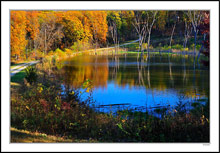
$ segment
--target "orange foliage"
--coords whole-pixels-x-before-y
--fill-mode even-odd
[[[94,42],[97,44],[105,44],[108,30],[107,19],[107,11],[11,11],[11,55],[14,56],[16,55],[18,57],[25,54],[25,47],[27,47],[29,53],[32,49],[34,43],[34,49],[37,50],[44,51],[53,50],[57,48],[71,47],[74,43],[79,41],[87,43]]]
[[[27,25],[26,29],[28,33],[29,31],[31,39],[34,40],[35,40],[38,33],[39,33],[39,29],[40,25],[38,19],[38,12],[36,11],[27,11]]]
[[[26,43],[27,45],[27,40],[25,39],[26,35],[26,12],[24,11],[11,11],[11,34],[10,32],[11,38],[10,44],[11,48],[11,55],[13,56],[15,55],[20,56],[21,54],[25,49]]]
[[[78,11],[68,11],[63,13],[61,24],[64,26],[64,31],[65,37],[66,37],[74,42],[75,41],[80,40],[84,38],[83,26],[81,21],[79,17],[80,17],[80,12]]]
[[[85,13],[88,18],[90,21],[91,26],[92,26],[93,35],[95,38],[93,39],[98,39],[101,43],[105,43],[108,30],[107,19],[106,21],[107,13],[106,11],[86,11]]]

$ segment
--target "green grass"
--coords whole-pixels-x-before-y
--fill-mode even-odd
[[[25,70],[24,68],[23,70],[19,72],[13,76],[11,78],[11,82],[20,83],[22,82],[26,75]]]
[[[137,42],[130,44],[126,45],[126,47],[131,48],[135,48],[139,47],[139,42]]]
[[[35,142],[42,143],[54,143],[58,142],[62,143],[79,142],[95,142],[95,140],[88,140],[68,139],[64,137],[55,136],[49,135],[43,133],[33,132],[29,132],[31,131],[17,129],[12,127],[11,130],[11,143],[31,143]]]

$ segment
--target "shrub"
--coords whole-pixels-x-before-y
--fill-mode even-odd
[[[36,52],[38,58],[40,58],[44,57],[44,53],[42,51],[38,50]]]
[[[73,52],[69,49],[65,49],[65,54],[66,52],[67,56],[70,56],[72,53]]]
[[[173,44],[172,49],[182,49],[184,47],[182,45],[178,44],[174,45]]]
[[[49,54],[49,56],[54,54],[54,52],[53,51],[49,51],[48,56]]]
[[[71,47],[72,50],[75,51],[81,51],[83,46],[82,47],[82,42],[80,41],[76,41],[78,42],[74,42],[74,43]]]
[[[199,50],[201,47],[201,45],[196,45],[196,50]],[[195,44],[191,44],[193,45],[190,45],[190,48],[194,50],[194,48]]]
[[[25,70],[26,74],[25,78],[30,84],[34,84],[32,83],[36,82],[37,78],[37,69],[33,66],[28,66]]]
[[[57,48],[55,51],[55,54],[60,58],[61,56],[61,58],[65,56],[65,51],[64,53],[61,49]]]
[[[78,40],[77,42],[73,42],[75,43],[70,47],[72,51],[76,52],[78,51],[89,50],[87,49],[91,48],[91,44],[90,43],[86,41],[82,41]]]
[[[196,45],[196,50],[200,50],[201,46],[202,45]]]
[[[142,46],[142,48],[145,48],[143,49],[147,48],[147,43],[143,43]]]
[[[162,50],[169,50],[170,48],[170,46],[166,45],[163,47],[162,46]]]
[[[181,48],[181,51],[185,51],[183,50],[187,51],[190,49],[188,48]]]

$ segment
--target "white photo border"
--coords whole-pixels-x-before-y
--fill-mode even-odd
[[[205,1],[189,2],[160,1],[152,2],[135,1],[113,2],[93,2],[89,1],[79,2],[60,1],[48,2],[49,1],[41,2],[36,2],[32,1],[26,2],[22,1],[18,2],[5,2],[1,1],[1,51],[1,78],[1,96],[1,135],[2,151],[65,151],[120,151],[185,151],[219,151],[219,78],[219,1],[212,2]],[[210,10],[210,48],[211,52],[210,59],[210,121],[211,124],[210,129],[210,143],[206,144],[200,143],[45,143],[47,144],[39,143],[10,143],[10,100],[10,70],[9,72],[10,64],[10,54],[9,50],[10,46],[10,10]]]

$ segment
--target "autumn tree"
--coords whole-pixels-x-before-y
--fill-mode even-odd
[[[170,21],[173,25],[172,24],[172,29],[170,37],[169,49],[170,47],[169,53],[172,47],[172,41],[174,33],[174,31],[176,27],[176,25],[179,19],[179,16],[178,16],[176,11],[173,11],[171,14],[171,20]]]
[[[205,37],[202,43],[202,44],[204,48],[204,50],[201,49],[202,53],[207,57],[208,57],[208,60],[202,60],[202,63],[207,66],[209,65],[210,48],[210,39],[209,41],[210,37],[209,39],[210,35],[210,12],[208,11],[204,11],[206,12],[203,12],[204,17],[201,24],[199,28],[200,29],[202,34],[204,34]]]
[[[132,23],[138,35],[139,39],[139,51],[143,52],[142,51],[142,45],[145,39],[147,32],[147,23],[146,12],[144,11],[133,11],[132,13],[133,17],[133,21]]]
[[[158,11],[134,11],[134,18],[133,23],[132,23],[135,28],[137,33],[139,37],[139,49],[142,53],[143,56],[143,54],[142,45],[146,38],[146,35],[148,35],[147,46],[148,54],[149,56],[149,50],[150,42],[151,32],[154,24],[157,18],[157,15]]]
[[[165,10],[161,11],[158,11],[158,19],[156,21],[156,25],[157,29],[155,30],[160,31],[161,31],[163,35],[163,31],[166,30],[166,26],[168,14],[168,11],[163,11]]]
[[[26,12],[24,11],[13,11],[9,12],[11,13],[10,20],[11,18],[11,30],[10,34],[11,38],[10,42],[11,52],[11,56],[16,58],[14,59],[17,60],[21,57],[20,56],[24,55],[24,51],[27,43],[26,38]]]
[[[184,13],[183,19],[184,23],[184,43],[183,44],[184,50],[185,52],[188,40],[190,37],[192,29],[191,22],[190,21]]]
[[[88,42],[92,40],[93,38],[92,30],[91,26],[92,28],[90,20],[85,14],[86,11],[82,11],[81,19],[80,17],[83,26],[84,32],[84,39],[83,37],[84,41]]]
[[[48,50],[51,50],[53,46],[53,45],[57,43],[57,41],[61,41],[62,36],[63,38],[63,34],[62,30],[63,26],[57,22],[57,18],[55,14],[52,12],[43,12],[40,16],[40,31],[38,36],[37,37],[37,42],[41,49],[44,50],[44,54],[46,54]]]
[[[120,40],[122,41],[136,39],[137,35],[135,30],[132,24],[133,20],[133,11],[129,11],[128,10],[124,11],[120,11],[121,25],[120,29],[119,30]]]
[[[63,15],[61,23],[63,25],[63,29],[65,41],[65,43],[69,43],[67,44],[71,45],[78,40],[80,40],[84,38],[84,32],[83,25],[79,17],[81,15],[80,11],[66,11],[68,12],[64,12]]]
[[[148,55],[149,58],[149,48],[150,44],[151,32],[154,24],[158,16],[157,17],[158,11],[146,11],[147,18],[146,23],[147,27],[146,25],[147,29],[148,35],[147,47]]]
[[[89,20],[90,26],[91,24],[91,29],[93,37],[93,39],[92,39],[95,45],[95,52],[99,44],[105,44],[106,40],[106,38],[108,30],[107,19],[106,21],[107,13],[104,11],[86,11],[85,14],[86,16]]]
[[[39,30],[40,26],[38,18],[38,11],[27,11],[27,27],[26,27],[28,38],[30,43],[32,44],[33,41],[33,46],[35,53],[35,58],[36,56],[37,42],[36,44],[37,37],[39,34]],[[31,45],[30,48],[32,49]]]
[[[108,11],[107,19],[108,21],[109,26],[108,26],[110,34],[113,40],[113,42],[115,45],[115,54],[116,52],[118,41],[118,33],[122,23],[121,20],[120,13],[119,15],[120,11]]]
[[[194,57],[196,54],[196,49],[197,39],[197,35],[199,30],[199,26],[201,22],[202,18],[202,11],[197,11],[193,10],[195,11],[188,11],[187,14],[192,24],[194,33]]]

